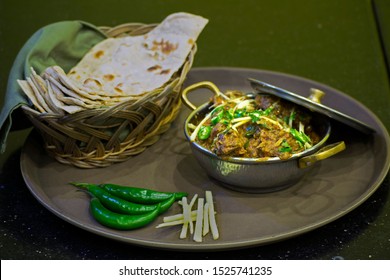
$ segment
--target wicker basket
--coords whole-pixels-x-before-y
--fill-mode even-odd
[[[61,163],[68,164],[82,168],[90,168],[105,167],[125,160],[142,152],[148,147],[158,141],[161,134],[168,130],[171,123],[177,116],[181,106],[181,101],[179,92],[188,72],[191,68],[196,50],[195,44],[183,66],[165,86],[141,96],[138,100],[125,101],[107,109],[90,109],[63,116],[47,113],[43,114],[27,106],[22,106],[23,110],[33,124],[40,132],[43,137],[45,148],[49,154]],[[147,33],[154,28],[156,24],[149,25],[134,23],[118,25],[114,28],[104,27],[99,28],[110,37],[133,36]]]

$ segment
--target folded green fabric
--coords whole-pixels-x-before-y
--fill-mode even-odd
[[[38,73],[43,72],[48,66],[58,65],[62,67],[65,72],[69,71],[85,54],[92,46],[105,39],[106,35],[101,32],[98,28],[88,23],[80,21],[64,21],[48,25],[40,29],[27,41],[18,54],[10,71],[3,107],[0,116],[0,150],[2,154],[6,148],[6,140],[12,125],[11,113],[23,104],[31,104],[20,88],[16,79],[24,79],[31,74],[31,66]]]

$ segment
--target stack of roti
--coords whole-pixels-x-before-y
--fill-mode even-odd
[[[32,74],[25,80],[18,80],[19,85],[38,111],[58,114],[73,113],[87,109],[109,107],[127,100],[135,99],[163,86],[170,81],[177,71],[181,68],[208,20],[202,17],[186,13],[176,13],[169,16],[160,24],[148,33],[144,35],[115,38],[108,38],[94,46],[82,59],[78,64],[66,74],[60,66],[53,66],[46,69],[40,76],[32,68]]]

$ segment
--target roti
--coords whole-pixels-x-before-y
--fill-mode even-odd
[[[169,81],[174,74],[180,69],[208,20],[202,17],[186,13],[176,13],[169,16],[154,29],[145,35],[106,39],[93,47],[74,68],[69,71],[68,76],[78,88],[90,93],[117,96],[140,95],[162,86]]]
[[[23,80],[18,80],[20,87],[40,113],[72,114],[86,109],[107,108],[125,101],[138,100],[153,96],[160,89],[169,82],[175,85],[175,75],[183,65],[192,49],[199,35],[209,20],[202,17],[186,13],[176,13],[169,16],[160,24],[148,33],[144,35],[115,38],[109,38],[97,44],[82,58],[78,64],[67,73],[58,65],[48,67],[40,76],[31,68],[31,76]]]

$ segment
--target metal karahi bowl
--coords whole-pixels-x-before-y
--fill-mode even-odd
[[[213,103],[206,103],[198,107],[194,106],[187,97],[188,92],[203,87],[213,90],[214,94],[218,94],[219,90],[213,83],[207,81],[191,85],[182,91],[182,99],[185,105],[193,110],[187,118],[184,125],[184,133],[190,144],[193,154],[200,165],[209,176],[220,182],[223,186],[240,192],[257,193],[271,192],[284,189],[299,181],[311,168],[315,163],[338,153],[345,149],[345,142],[339,142],[325,146],[326,143],[331,133],[331,126],[329,120],[321,114],[313,113],[313,117],[314,124],[320,137],[320,141],[312,147],[301,152],[294,154],[286,160],[282,160],[278,157],[260,158],[224,157],[220,157],[191,139],[191,132],[189,128],[189,124],[195,124],[207,114],[211,111],[210,107]]]

